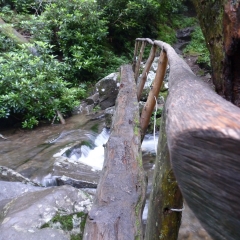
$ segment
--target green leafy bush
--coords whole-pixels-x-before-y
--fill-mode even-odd
[[[74,0],[70,1],[66,0],[61,0],[47,5],[43,13],[39,16],[35,17],[34,21],[23,23],[24,27],[28,29],[34,37],[34,38],[54,45],[53,49],[56,55],[65,62],[67,69],[67,80],[77,84],[82,81],[87,81],[102,77],[102,70],[112,63],[111,58],[111,51],[106,46],[107,28],[106,21],[100,18],[100,12],[97,8],[96,3],[92,0]]]
[[[84,96],[86,90],[79,88],[68,89],[69,83],[65,82],[62,75],[65,69],[64,63],[58,62],[51,53],[51,46],[42,42],[37,42],[37,49],[40,56],[35,56],[30,53],[29,48],[36,46],[30,45],[23,45],[21,50],[14,52],[9,52],[1,55],[0,60],[0,66],[1,70],[0,75],[0,118],[6,118],[11,115],[22,120],[23,124],[23,127],[32,127],[38,124],[39,119],[46,119],[51,120],[55,115],[57,110],[65,114],[80,102],[75,100]]]
[[[109,42],[114,48],[115,52],[120,53],[125,53],[131,51],[134,43],[134,39],[138,37],[143,37],[156,38],[158,34],[159,6],[158,1],[148,0],[136,0],[132,1],[122,0],[117,1],[111,0],[99,0],[97,1],[99,8],[103,10],[102,18],[106,19],[108,22],[108,36]]]
[[[192,34],[192,38],[190,44],[184,49],[184,53],[187,54],[198,56],[198,60],[197,61],[198,63],[206,65],[208,67],[210,67],[211,66],[210,61],[210,55],[208,49],[207,50],[205,39],[202,32],[201,28],[198,25],[198,28],[197,26]]]

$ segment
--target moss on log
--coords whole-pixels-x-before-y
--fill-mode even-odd
[[[182,196],[180,191],[171,166],[169,153],[167,144],[166,127],[166,113],[164,113],[162,119],[160,135],[158,145],[157,156],[155,164],[155,169],[153,179],[153,189],[150,197],[149,206],[148,219],[147,223],[145,239],[148,240],[155,240],[159,239],[164,240],[177,240],[179,228],[181,223],[181,212],[171,211],[172,208],[177,209],[181,209],[183,203]]]

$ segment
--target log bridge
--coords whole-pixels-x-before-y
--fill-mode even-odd
[[[182,208],[183,197],[212,238],[218,240],[222,239],[231,240],[240,239],[240,116],[240,109],[217,94],[206,84],[194,74],[184,60],[178,56],[170,45],[161,41],[153,41],[147,38],[137,38],[135,44],[133,66],[127,65],[121,67],[121,80],[119,93],[116,102],[116,111],[114,117],[109,140],[105,147],[105,157],[103,169],[93,206],[88,216],[83,239],[94,240],[141,239],[156,240],[154,239],[176,240],[181,220],[181,212],[173,210]],[[145,234],[142,229],[142,211],[145,203],[146,185],[146,179],[142,165],[141,150],[141,143],[145,133],[161,87],[168,63],[170,68],[169,79],[169,92],[163,112],[153,179],[153,188],[150,198],[148,218]],[[161,49],[157,72],[147,101],[140,116],[138,104],[149,70],[156,54],[157,47]],[[146,44],[152,45],[149,56],[138,83],[140,65]]]

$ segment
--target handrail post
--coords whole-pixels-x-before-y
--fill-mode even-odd
[[[165,74],[167,67],[168,61],[166,52],[163,50],[162,50],[159,58],[157,71],[156,73],[155,80],[154,78],[152,89],[150,90],[148,98],[146,103],[142,111],[140,122],[141,130],[141,139],[143,140],[145,134],[155,105],[164,79]]]
[[[148,74],[152,64],[154,60],[157,47],[156,45],[153,45],[151,49],[150,54],[147,61],[144,69],[142,73],[141,79],[138,85],[137,90],[137,96],[139,102],[145,83],[147,78],[147,76]]]
[[[137,78],[138,80],[140,66],[142,59],[142,58],[146,44],[145,40],[144,42],[143,40],[142,43],[139,55],[137,61],[135,71],[134,77],[135,79],[136,84],[137,82]]]
[[[134,56],[133,59],[133,63],[132,68],[134,73],[135,73],[137,60],[137,57],[139,45],[140,42],[137,40],[135,42]]]

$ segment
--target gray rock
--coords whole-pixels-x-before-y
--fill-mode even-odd
[[[111,74],[102,79],[97,83],[95,87],[97,93],[98,91],[99,95],[99,105],[101,108],[103,110],[107,108],[115,105],[115,101],[117,97],[119,86],[118,88],[119,80],[119,73],[111,73]]]
[[[98,182],[100,178],[100,171],[94,170],[91,167],[81,163],[76,160],[60,156],[61,157],[58,157],[54,164],[52,175],[56,176],[57,184],[68,184],[74,186],[91,187],[96,188]]]
[[[111,128],[112,124],[112,118],[114,114],[115,110],[115,107],[109,107],[111,108],[107,108],[104,113],[105,115],[105,127],[107,128]]]
[[[176,36],[177,38],[182,40],[189,41],[191,40],[191,34],[194,30],[196,28],[192,27],[186,27],[188,28],[181,29],[177,31]]]
[[[16,182],[20,182],[35,186],[42,186],[37,183],[36,183],[25,177],[19,173],[9,168],[2,166],[0,166],[0,181],[7,181]]]
[[[33,192],[38,191],[44,189],[41,187],[37,187],[19,182],[14,182],[0,181],[1,191],[0,197],[0,201],[4,201],[3,200],[15,198],[25,193],[29,192]]]
[[[99,93],[98,92],[96,93],[95,94],[91,96],[84,100],[86,101],[88,105],[95,104],[97,104],[99,100]]]
[[[5,240],[9,239],[14,240],[24,240],[29,239],[33,240],[58,239],[70,239],[71,232],[61,230],[61,224],[50,225],[46,228],[40,228],[52,220],[54,216],[58,215],[61,216],[70,216],[75,219],[75,214],[81,212],[86,214],[90,209],[92,204],[92,200],[90,196],[81,191],[70,186],[62,186],[60,187],[56,187],[46,188],[39,191],[25,193],[13,199],[4,206],[3,213],[3,218],[1,222],[0,229],[1,234],[0,236],[0,240]]]

